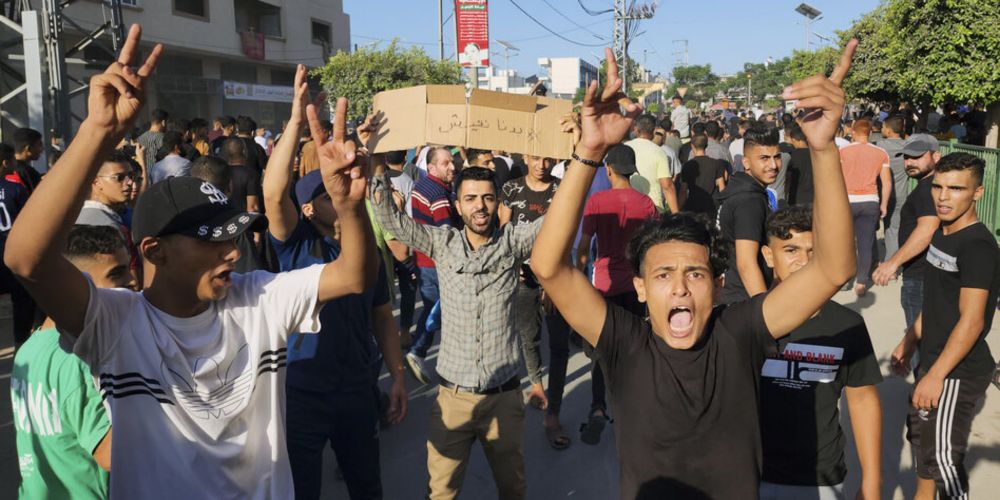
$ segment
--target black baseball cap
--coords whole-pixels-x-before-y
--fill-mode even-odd
[[[637,172],[636,165],[636,159],[634,150],[629,146],[625,144],[617,144],[610,149],[607,154],[605,160],[606,165],[620,175],[628,177]]]
[[[152,185],[137,199],[133,220],[132,233],[133,242],[138,245],[144,238],[179,234],[207,241],[225,241],[234,239],[249,229],[261,231],[267,228],[267,219],[261,214],[244,212],[231,205],[226,195],[211,183],[192,177],[172,177]]]

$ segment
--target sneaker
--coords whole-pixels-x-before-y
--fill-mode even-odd
[[[427,368],[425,360],[413,352],[408,352],[405,357],[407,367],[414,378],[423,384],[432,384],[432,376]]]

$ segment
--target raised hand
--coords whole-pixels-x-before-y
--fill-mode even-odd
[[[598,161],[602,160],[605,152],[612,146],[620,142],[630,130],[634,121],[642,111],[642,106],[633,102],[621,91],[623,83],[618,74],[618,68],[611,50],[605,49],[607,65],[607,82],[602,92],[598,95],[598,85],[595,80],[588,86],[581,108],[581,132],[580,141],[576,146],[577,154],[586,159]],[[621,114],[624,107],[625,115]]]
[[[131,66],[141,39],[141,27],[135,23],[130,29],[126,40],[117,59],[101,74],[93,76],[89,83],[88,111],[87,122],[108,132],[116,143],[131,129],[145,98],[145,81],[152,73],[163,50],[162,45],[157,44],[150,53],[143,65],[135,71]]]
[[[347,105],[347,98],[340,97],[336,103],[333,136],[332,140],[328,141],[319,121],[318,108],[315,104],[308,105],[306,110],[312,137],[316,144],[324,184],[335,206],[362,202],[365,198],[367,182],[354,141],[345,140]]]
[[[305,65],[299,64],[296,69],[294,81],[294,90],[293,101],[291,109],[290,121],[294,121],[300,123],[306,120],[306,108],[310,103],[309,98],[308,71]],[[319,110],[326,99],[326,92],[321,92],[316,98],[312,100],[312,104]]]
[[[839,61],[829,77],[822,75],[816,75],[797,82],[784,89],[782,98],[798,100],[794,106],[802,112],[796,119],[802,130],[811,149],[825,149],[833,143],[837,131],[840,125],[845,103],[845,95],[841,85],[849,70],[858,42],[855,38],[848,42],[842,53]]]

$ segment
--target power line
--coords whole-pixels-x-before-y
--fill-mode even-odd
[[[588,14],[592,16],[597,16],[608,13],[614,12],[614,9],[609,9],[601,11],[594,11],[588,8],[583,4],[582,0],[578,0],[580,7]]]
[[[526,16],[551,34],[570,43],[580,46],[589,47],[602,47],[607,44],[590,44],[574,41],[554,31],[534,17],[525,10],[514,0],[510,0],[511,3]]]
[[[541,0],[560,16],[579,28],[583,29],[588,32],[592,34],[599,39],[606,40],[606,38],[581,25],[560,11],[547,0]]]
[[[515,39],[509,41],[513,42],[522,42],[536,40],[544,38],[549,38],[555,35],[550,34],[545,35],[541,35],[519,39]],[[596,21],[596,22],[584,25],[584,26],[588,27],[593,26],[600,24],[606,24],[608,20],[604,20]],[[563,31],[566,33],[578,31],[582,28],[574,28]]]

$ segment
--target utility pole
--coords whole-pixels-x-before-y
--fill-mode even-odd
[[[509,54],[511,50],[518,52],[518,48],[509,42],[499,39],[495,41],[504,48],[504,62],[505,60],[504,69],[504,92],[509,91],[510,76],[509,61]]]
[[[639,21],[652,18],[655,14],[657,4],[646,4],[636,5],[636,0],[615,0],[614,10],[613,50],[623,83],[622,91],[627,93],[629,81],[629,69],[627,65],[629,44],[634,37],[642,33],[633,33]]]
[[[439,56],[439,60],[442,61],[444,60],[444,38],[443,5],[443,0],[438,0],[438,19],[439,29],[438,36]]]
[[[689,56],[688,48],[689,40],[685,39],[679,39],[671,41],[674,43],[683,43],[684,46],[683,51],[679,51],[672,53],[678,56],[683,55],[683,59],[677,62],[682,62],[683,66],[688,66],[689,62],[688,54]]]

